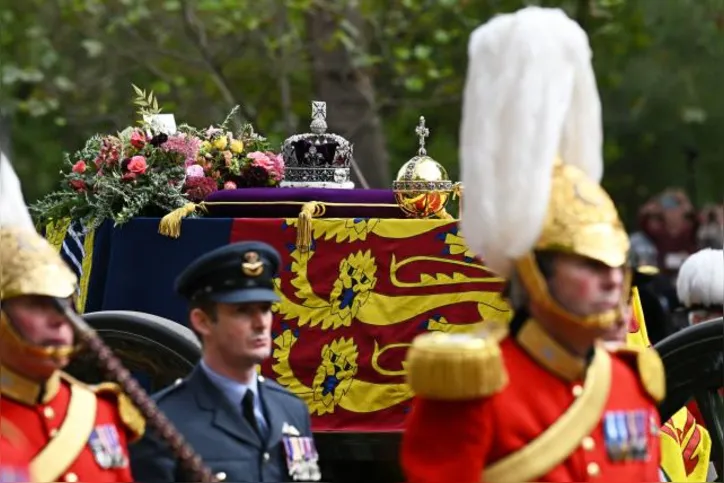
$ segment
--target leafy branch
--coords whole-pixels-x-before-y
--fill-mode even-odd
[[[138,112],[142,117],[160,114],[161,110],[158,105],[158,103],[153,91],[147,94],[146,91],[141,89],[133,83],[132,86],[136,94],[136,98],[132,102],[140,108]]]

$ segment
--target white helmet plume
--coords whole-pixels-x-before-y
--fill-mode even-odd
[[[547,212],[553,166],[559,155],[564,163],[576,165],[594,181],[599,183],[603,173],[601,105],[591,61],[591,51],[586,33],[560,9],[528,7],[511,14],[497,16],[474,31],[469,40],[469,62],[463,102],[463,113],[460,137],[460,153],[464,198],[461,224],[462,232],[470,248],[481,256],[490,268],[504,277],[509,275],[513,261],[530,251],[538,240]]]
[[[681,303],[688,308],[696,306],[712,307],[724,305],[724,251],[720,249],[712,249],[708,248],[699,251],[689,256],[682,265],[677,276],[677,295]]]
[[[28,210],[22,191],[20,182],[12,166],[4,153],[0,149],[0,228],[12,227],[36,230]]]

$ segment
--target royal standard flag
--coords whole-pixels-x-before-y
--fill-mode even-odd
[[[683,407],[661,427],[662,469],[668,481],[681,482],[702,482],[706,481],[709,464],[711,448],[711,438],[709,432],[695,421],[694,417],[687,408]],[[632,296],[633,318],[627,336],[627,343],[634,346],[645,347],[651,347],[646,328],[645,320],[639,296],[638,289],[634,286]]]

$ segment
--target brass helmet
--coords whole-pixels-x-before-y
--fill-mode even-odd
[[[30,344],[17,330],[3,309],[4,302],[20,296],[31,295],[64,298],[74,296],[77,286],[78,279],[53,247],[40,235],[35,231],[29,216],[15,172],[4,155],[0,159],[0,206],[15,206],[14,211],[3,211],[3,216],[0,220],[0,338],[12,344],[21,351],[34,356],[48,358],[66,356],[74,351],[75,347],[47,347]]]
[[[629,241],[612,200],[599,184],[603,171],[601,106],[591,60],[591,51],[586,33],[560,9],[528,7],[511,14],[497,16],[473,32],[468,47],[469,62],[464,97],[460,148],[462,180],[466,190],[466,206],[461,219],[462,232],[470,248],[479,254],[492,270],[507,279],[516,271],[532,302],[549,315],[588,326],[609,327],[620,317],[628,295],[628,287],[624,287],[620,309],[581,318],[567,311],[552,298],[535,258],[537,251],[554,251],[580,255],[614,267],[626,267]]]

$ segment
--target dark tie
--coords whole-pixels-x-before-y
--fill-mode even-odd
[[[261,434],[256,417],[254,413],[254,395],[253,391],[249,389],[245,394],[242,401],[242,409],[244,418],[246,419],[259,436],[261,436]]]

